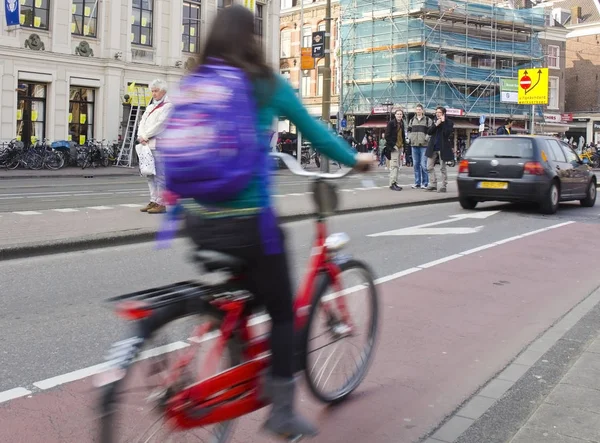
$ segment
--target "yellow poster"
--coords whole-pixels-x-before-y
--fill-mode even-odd
[[[141,44],[146,44],[147,39],[146,35],[141,35]]]
[[[37,121],[38,117],[38,111],[34,110],[32,110],[31,113],[31,121],[33,122]]]
[[[68,141],[72,141],[72,136],[70,133],[68,136]]]
[[[76,25],[75,23],[71,23],[71,33],[74,33],[76,29]]]
[[[37,8],[41,8],[42,4],[42,0],[35,0],[35,7]]]
[[[87,120],[87,115],[85,114],[81,114],[80,117],[80,124],[85,124]]]
[[[71,113],[69,113],[68,116],[68,123],[72,123],[73,118],[73,114]]]
[[[84,9],[84,14],[87,18],[88,17],[91,15],[91,8],[86,6]]]
[[[89,35],[89,27],[88,25],[84,25],[84,35]]]
[[[141,26],[146,27],[147,25],[147,20],[144,16],[141,21]]]
[[[134,35],[135,34],[131,33],[131,40],[133,43],[134,39]]]
[[[196,29],[193,27],[191,27],[190,30],[190,34],[192,37],[195,36],[196,33]]]
[[[253,12],[255,11],[255,0],[244,0],[244,6]]]
[[[135,24],[136,20],[135,21],[135,16],[132,15],[131,18],[133,24]]]
[[[20,0],[20,4],[23,5],[25,5],[26,1],[27,0]]]
[[[16,138],[17,141],[21,141],[21,137],[19,134]]]
[[[190,46],[190,52],[195,52],[195,44],[191,43]]]
[[[86,136],[82,135],[80,135],[79,138],[79,145],[84,145],[86,140]]]
[[[22,111],[23,110],[19,109],[17,111],[17,120],[22,120]]]
[[[31,143],[35,143],[36,141],[36,136],[32,136],[30,137]]]
[[[76,12],[76,5],[74,4],[72,4],[72,9],[71,7],[72,13],[73,14],[77,13]]]
[[[25,22],[25,16],[24,14],[20,14],[20,23],[22,26]]]
[[[34,27],[40,27],[41,23],[41,18],[36,16],[35,18],[34,16]]]

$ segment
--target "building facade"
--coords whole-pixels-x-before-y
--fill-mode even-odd
[[[8,27],[4,19],[6,2],[0,2],[0,99],[1,105],[0,140],[10,140],[17,137],[26,143],[40,139],[84,141],[90,138],[116,140],[121,132],[123,98],[130,85],[147,86],[155,78],[163,79],[174,88],[187,68],[193,66],[211,24],[219,9],[239,0],[20,0],[20,25]],[[279,0],[264,1],[257,0],[255,12],[256,30],[262,35],[267,59],[278,69]]]
[[[314,69],[301,71],[301,48],[311,48],[312,32],[325,31],[326,21],[326,2],[322,0],[305,0],[302,5],[301,0],[282,0],[281,6],[280,31],[280,63],[279,68],[282,75],[288,79],[301,95],[304,103],[312,116],[317,117],[322,116],[323,72],[324,59],[315,60]],[[331,40],[332,55],[331,60],[331,103],[330,108],[331,120],[335,121],[337,117],[339,98],[339,68],[337,55],[338,31],[339,1],[333,0],[332,5]],[[289,122],[281,122],[279,130],[289,130]]]
[[[547,66],[549,45],[563,52],[566,33],[548,31],[544,9],[517,8],[495,2],[450,0],[403,0],[377,1],[341,0],[343,76],[342,108],[358,128],[377,128],[385,125],[385,116],[396,106],[412,112],[417,103],[423,104],[427,113],[433,113],[435,106],[444,106],[455,123],[455,142],[469,145],[471,140],[481,134],[479,121],[482,116],[485,120],[484,131],[493,131],[509,118],[517,120],[517,130],[526,131],[531,119],[531,106],[519,105],[515,94],[502,94],[502,85],[511,82],[515,87],[519,69]],[[536,132],[564,132],[565,127],[546,122],[543,115],[551,110],[559,114],[563,111],[564,81],[560,72],[565,60],[557,57],[558,65],[552,66],[549,106],[535,106]]]

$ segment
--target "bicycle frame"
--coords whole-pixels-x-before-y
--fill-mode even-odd
[[[269,403],[268,399],[260,393],[261,377],[270,365],[268,336],[254,336],[248,324],[248,318],[245,314],[246,301],[215,301],[215,305],[226,313],[220,329],[221,334],[217,342],[209,352],[209,356],[204,363],[204,369],[210,368],[213,363],[219,360],[228,342],[236,331],[244,345],[243,358],[245,362],[241,364],[195,384],[179,392],[168,402],[165,414],[167,419],[178,429],[190,429],[233,419],[252,412],[265,406]],[[325,244],[327,233],[325,220],[318,220],[316,224],[316,236],[307,272],[294,303],[296,333],[306,328],[316,281],[319,275],[324,274],[332,281],[337,292],[341,289],[338,281],[339,267],[331,261]],[[190,363],[196,348],[192,346],[174,366],[176,371],[172,376],[176,380],[180,369]],[[347,320],[348,316],[343,297],[335,297],[341,316]],[[198,339],[208,330],[207,326],[200,329]],[[326,312],[328,308],[324,305]]]

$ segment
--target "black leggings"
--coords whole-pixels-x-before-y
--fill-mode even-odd
[[[265,255],[261,242],[257,217],[218,219],[209,219],[187,214],[186,219],[186,227],[189,236],[195,244],[203,249],[219,251],[241,258],[249,265],[245,285],[259,303],[265,306],[272,320],[270,340],[272,353],[272,375],[289,378],[293,375],[295,350],[294,335],[293,295],[286,252],[273,255]],[[279,231],[283,242],[283,231]]]

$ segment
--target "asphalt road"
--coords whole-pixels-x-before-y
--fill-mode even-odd
[[[20,178],[0,180],[0,212],[55,209],[135,203],[147,203],[148,197],[148,189],[146,181],[142,178],[134,176],[110,177],[97,176],[93,178],[60,177],[56,178]],[[289,173],[281,172],[275,176],[275,194],[282,195],[307,192],[309,181],[305,178],[294,176]],[[363,187],[362,178],[358,176],[351,176],[338,182],[340,187],[349,189]],[[388,184],[388,174],[382,167],[369,176],[377,186],[383,186]],[[400,181],[402,185],[410,186],[413,182],[412,168],[401,168]],[[450,180],[456,176],[455,168],[450,171]],[[335,172],[335,165],[330,171]]]
[[[31,389],[34,382],[100,363],[111,343],[122,337],[126,330],[123,324],[101,305],[102,300],[114,295],[194,277],[197,269],[185,259],[188,244],[180,239],[171,250],[155,251],[151,243],[0,262],[2,281],[2,308],[0,321],[0,392],[17,387]],[[600,220],[600,208],[582,208],[577,204],[564,204],[556,216],[543,216],[524,206],[485,203],[480,211],[464,211],[455,203],[338,216],[331,220],[330,232],[345,231],[353,238],[348,251],[370,264],[379,278],[488,244],[567,221],[575,221],[574,226],[597,225]],[[411,330],[399,330],[403,325],[386,324],[387,340],[379,352],[388,366],[375,368],[380,385],[382,376],[417,393],[427,381],[415,382],[397,366],[400,354],[410,361],[405,349],[417,350],[440,345],[439,339],[431,340],[432,321],[452,322],[452,320],[426,316],[427,306],[420,306],[411,319]],[[295,278],[303,271],[310,249],[313,229],[310,221],[287,223],[292,261]],[[405,287],[400,279],[385,285],[384,315],[402,312],[402,300],[410,294],[411,284]],[[529,322],[542,330],[550,325],[560,311],[568,309],[576,302],[568,299],[559,307],[539,302],[536,317]],[[435,426],[444,413],[449,413],[472,393],[461,387],[443,406],[446,410],[426,419],[413,430],[411,436]],[[438,282],[433,271],[431,284],[442,284],[444,279],[455,285],[464,284],[465,294],[477,294],[477,284],[468,280],[468,269],[461,268],[460,260],[456,260],[457,282],[450,273],[440,273]],[[422,228],[440,229],[421,236],[416,229],[405,235],[369,236],[373,234],[450,220],[454,221]],[[400,406],[402,399],[380,398],[364,398],[354,408],[372,408],[377,400]],[[528,336],[520,340],[500,345],[508,355],[517,355]],[[496,367],[491,364],[475,368],[477,379],[486,380],[494,375]],[[462,308],[477,318],[477,309],[488,310],[479,301],[472,306],[466,301]],[[439,396],[444,396],[444,385],[425,386]],[[582,259],[587,255],[585,244],[575,243],[571,247],[581,249]],[[379,435],[377,442],[403,442],[390,436],[387,440]],[[0,408],[0,423],[4,412],[11,412],[9,403]],[[463,327],[472,332],[473,324],[453,325],[453,329]],[[558,280],[567,281],[575,276],[551,275]],[[491,348],[502,337],[487,338]],[[428,362],[415,361],[413,370],[424,370],[418,368]],[[456,234],[452,228],[467,228],[463,234]],[[58,421],[65,419],[69,411],[63,409]],[[465,331],[466,340],[478,340]],[[508,315],[508,311],[495,313],[496,317]],[[544,251],[544,260],[555,260]],[[295,186],[283,181],[279,186]],[[419,304],[419,298],[411,301],[415,306]],[[404,334],[414,338],[408,343]],[[572,297],[586,297],[580,292]],[[414,405],[417,410],[428,405]],[[431,302],[424,296],[422,304]],[[563,297],[560,292],[549,296]],[[491,271],[493,260],[487,260]]]

